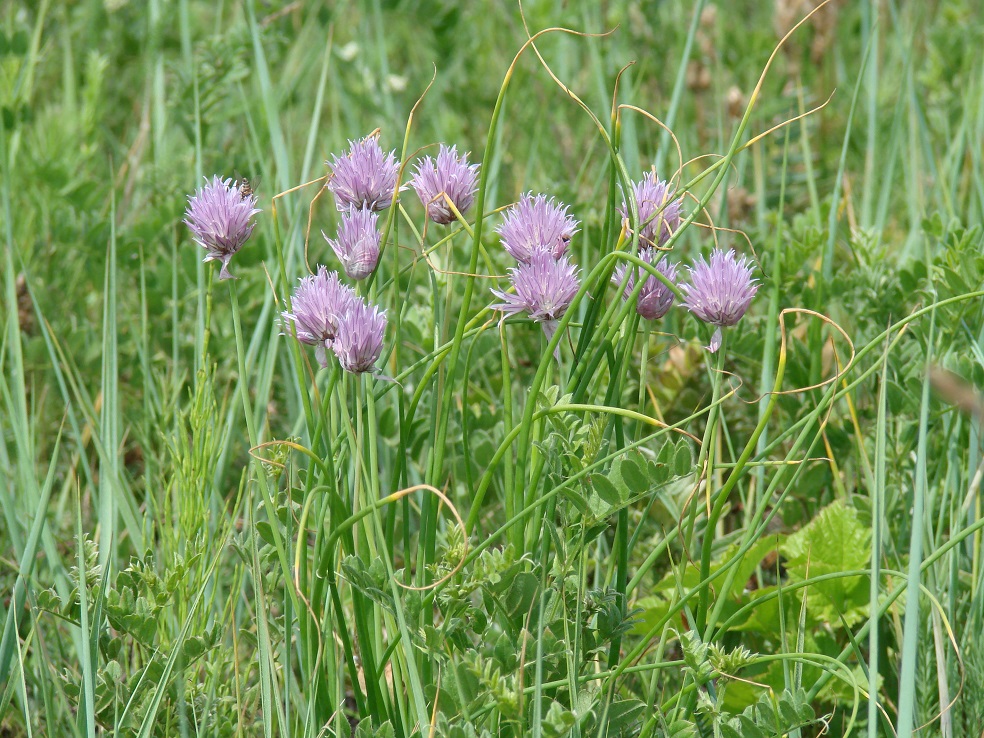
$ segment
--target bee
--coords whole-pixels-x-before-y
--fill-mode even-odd
[[[242,200],[244,200],[253,195],[253,189],[248,179],[244,177],[241,181],[239,188],[239,192]]]
[[[246,177],[241,175],[236,171],[236,177],[239,181],[239,193],[242,200],[252,197],[255,193],[254,187],[259,185],[259,178],[257,177],[252,178],[252,181]]]

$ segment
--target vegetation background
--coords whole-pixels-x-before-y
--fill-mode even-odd
[[[984,721],[981,400],[984,372],[982,209],[984,205],[984,20],[978,0],[832,0],[775,51],[780,39],[817,4],[809,0],[530,2],[492,2],[410,1],[7,0],[0,7],[0,210],[3,242],[0,359],[0,735],[176,736],[477,735],[979,735]],[[387,151],[452,142],[486,167],[482,274],[506,273],[490,214],[532,189],[557,195],[583,223],[571,249],[586,276],[618,241],[614,157],[596,125],[529,50],[509,67],[531,31],[557,26],[604,35],[545,34],[537,44],[545,62],[602,122],[631,178],[654,166],[705,206],[673,245],[682,262],[718,243],[754,256],[763,289],[727,347],[727,381],[709,367],[696,323],[679,307],[653,331],[607,313],[594,334],[587,319],[617,298],[601,274],[571,325],[578,357],[599,361],[580,385],[569,347],[555,368],[533,328],[472,321],[458,360],[446,361],[461,303],[471,245],[463,228],[442,246],[407,193],[377,288],[390,316],[385,369],[400,385],[316,375],[281,332],[277,311],[306,263],[334,263],[317,231],[331,232],[338,216],[316,185],[273,196],[325,175],[324,159],[377,128]],[[264,210],[253,238],[234,261],[235,287],[217,284],[181,221],[187,195],[211,174],[253,180]],[[385,497],[422,482],[442,488],[468,526],[468,538],[431,493]],[[491,302],[487,280],[476,279],[469,321]],[[673,133],[628,107],[610,124],[616,79],[618,103],[649,111]],[[721,513],[707,525],[712,490],[725,490]],[[728,154],[722,182],[700,174]],[[813,309],[841,328],[797,312],[778,318],[783,308]],[[527,447],[502,446],[515,426]],[[678,422],[694,440],[654,427]],[[781,365],[783,395],[768,394]],[[373,514],[353,521],[353,501]]]

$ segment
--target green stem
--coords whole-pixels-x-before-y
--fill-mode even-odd
[[[241,325],[238,296],[234,280],[228,280],[229,289],[237,352],[240,394],[243,405],[248,437],[251,448],[255,448],[260,444],[249,396],[247,368],[245,360],[245,349]],[[284,541],[280,530],[276,507],[265,471],[256,459],[251,456],[250,461],[260,488],[266,513],[271,523],[270,528],[274,541],[274,546],[285,577],[290,577],[292,570]],[[300,610],[296,592],[293,587],[286,587],[295,611]]]
[[[718,401],[720,397],[723,372],[726,351],[727,333],[724,333],[718,350],[712,382],[712,407],[698,459],[698,474],[705,468],[704,475],[706,487],[706,496],[709,500],[714,496],[713,487],[716,437],[718,421],[720,413]],[[727,499],[726,495],[719,495],[715,501],[707,519],[702,540],[700,563],[700,581],[705,580],[709,573],[715,529]],[[703,633],[705,624],[709,593],[708,587],[704,587],[700,590],[696,615],[696,627],[698,633]],[[699,494],[692,503],[690,522],[693,527],[696,510],[700,504]],[[729,478],[736,478],[737,470],[733,470]]]

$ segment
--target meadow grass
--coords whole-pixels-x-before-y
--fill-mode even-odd
[[[368,2],[14,1],[0,8],[0,208],[3,244],[0,358],[0,736],[639,736],[978,735],[984,722],[981,394],[984,383],[984,161],[984,23],[974,0],[714,2]],[[301,276],[342,266],[325,241],[339,226],[325,162],[376,129],[384,151],[395,150],[405,185],[419,160],[447,142],[480,165],[475,203],[446,226],[431,222],[411,188],[378,213],[383,252],[371,276],[353,286],[388,317],[378,372],[347,372],[329,352],[323,367],[285,318]],[[491,308],[516,266],[496,229],[525,191],[553,195],[579,223],[568,250],[580,278],[553,330]],[[188,196],[214,175],[251,182],[259,201],[255,232],[229,264],[237,280],[222,281],[183,221]],[[708,351],[714,329],[681,306],[691,265],[717,247],[749,257],[760,286],[748,312]],[[682,198],[681,221],[661,245],[680,271],[667,280],[639,250],[642,219],[631,185],[653,168]],[[647,321],[634,309],[650,276],[665,282],[676,301],[665,317]]]

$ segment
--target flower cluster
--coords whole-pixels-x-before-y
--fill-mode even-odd
[[[346,275],[353,280],[361,280],[369,276],[375,268],[379,260],[381,236],[377,229],[378,215],[370,210],[361,210],[351,209],[342,215],[338,229],[336,239],[331,239],[322,232],[322,234],[342,264]]]
[[[541,250],[549,252],[555,259],[560,259],[567,251],[573,235],[578,231],[578,221],[568,214],[568,208],[541,194],[533,196],[530,192],[522,195],[518,203],[507,210],[502,223],[497,227],[504,249],[515,259],[522,264],[529,263],[534,253]]]
[[[637,204],[640,223],[639,257],[651,266],[671,283],[677,283],[677,266],[658,254],[658,248],[667,241],[680,222],[680,200],[672,200],[672,192],[666,182],[657,179],[653,173],[647,173],[641,181],[632,183],[633,196]],[[642,267],[629,267],[621,263],[614,271],[612,282],[620,285],[624,283],[623,299],[628,300],[636,288],[637,280],[645,281],[638,294],[636,310],[641,317],[648,320],[656,320],[667,314],[674,300],[674,292],[666,283]],[[629,218],[629,203],[623,198],[619,211],[624,219]]]
[[[641,267],[629,268],[622,263],[615,269],[612,279],[613,284],[621,284],[625,280],[623,299],[629,299],[635,288],[636,279],[645,280],[637,299],[636,308],[638,314],[648,320],[656,320],[666,315],[673,303],[674,293],[665,283]],[[677,266],[663,257],[655,265],[655,269],[673,284],[677,280]],[[639,257],[652,266],[657,256],[655,249],[642,249]]]
[[[577,231],[578,221],[569,215],[567,207],[544,195],[533,196],[527,192],[515,205],[508,209],[498,230],[504,248],[519,264],[509,272],[513,293],[492,289],[493,294],[503,302],[493,304],[492,309],[503,311],[504,317],[526,312],[534,322],[540,323],[548,340],[555,334],[558,322],[569,307],[580,287],[579,270],[570,261],[567,251],[572,237]]]
[[[753,269],[747,257],[738,257],[733,249],[726,252],[715,248],[708,261],[700,258],[689,268],[691,283],[680,285],[685,295],[685,305],[699,320],[717,326],[708,349],[713,353],[720,348],[722,337],[721,327],[734,326],[746,312],[759,287],[758,281],[752,277]]]
[[[458,156],[456,147],[441,144],[436,160],[426,156],[417,163],[410,185],[426,209],[428,217],[437,224],[448,225],[456,220],[456,215],[450,206],[448,200],[459,213],[463,214],[472,206],[477,189],[479,164],[469,165],[466,155]]]
[[[332,239],[322,232],[323,236],[339,259],[347,276],[355,280],[361,280],[371,275],[378,264],[381,246],[381,236],[377,229],[378,218],[377,212],[390,206],[396,193],[399,166],[394,150],[385,155],[376,136],[369,136],[350,143],[349,151],[341,156],[335,155],[326,164],[332,171],[326,187],[334,194],[337,209],[342,213],[336,238]]]
[[[571,264],[566,255],[556,260],[547,252],[539,251],[534,253],[529,262],[510,270],[514,294],[492,289],[493,294],[503,302],[491,306],[507,315],[513,315],[525,312],[536,322],[541,323],[548,340],[553,336],[558,322],[570,305],[580,286],[577,267]]]
[[[316,346],[315,355],[322,368],[328,365],[327,348],[333,351],[343,369],[352,373],[375,372],[375,363],[381,354],[386,324],[385,312],[359,298],[351,288],[341,283],[336,273],[320,265],[316,274],[300,279],[291,299],[293,312],[282,312],[286,334],[290,332],[291,323],[299,341]]]
[[[394,150],[385,155],[375,135],[371,135],[357,141],[350,141],[349,151],[341,156],[333,155],[332,160],[325,163],[331,170],[331,176],[326,186],[334,194],[337,210],[346,211],[350,209],[380,211],[390,206],[396,191],[399,166]]]
[[[676,230],[681,222],[681,200],[674,197],[673,190],[667,181],[659,180],[654,172],[647,172],[641,181],[632,183],[633,197],[637,205],[640,228],[639,229],[640,248],[655,248],[662,247]],[[625,220],[630,218],[629,202],[623,197],[619,212]]]
[[[219,280],[234,278],[228,270],[228,263],[249,238],[255,226],[252,216],[261,211],[256,207],[257,197],[248,189],[230,179],[222,179],[216,175],[193,195],[189,196],[184,222],[191,230],[195,241],[207,251],[205,262],[216,260],[221,261]]]

